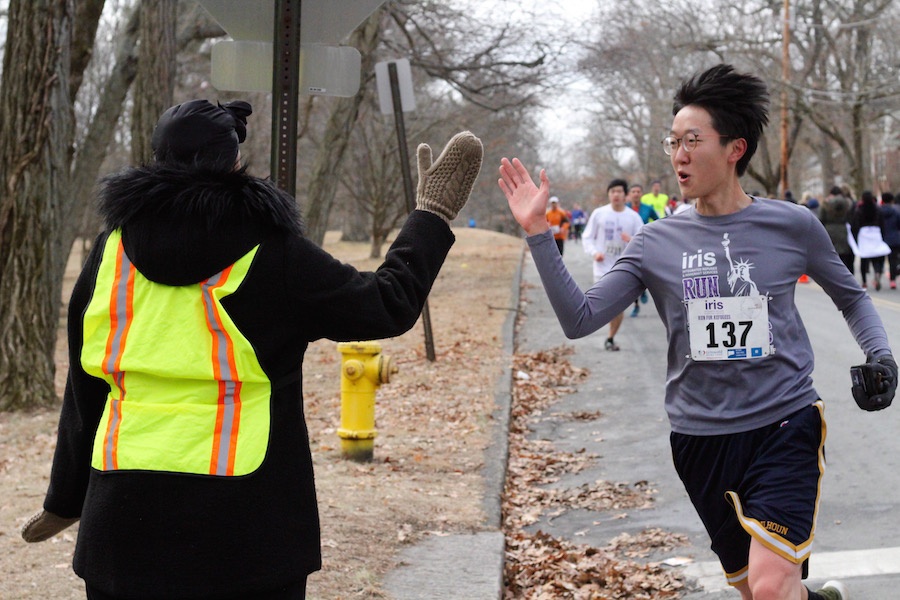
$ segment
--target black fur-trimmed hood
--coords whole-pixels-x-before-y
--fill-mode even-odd
[[[108,230],[121,229],[126,253],[139,271],[151,280],[170,285],[185,285],[199,282],[224,269],[270,235],[302,235],[302,227],[295,201],[269,181],[250,176],[243,171],[225,173],[201,169],[181,169],[156,164],[148,166],[129,168],[105,178],[101,183],[99,210]]]

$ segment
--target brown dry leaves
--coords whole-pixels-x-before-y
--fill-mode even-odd
[[[507,539],[507,560],[515,563],[515,568],[507,568],[507,578],[512,570],[516,579],[506,582],[505,598],[526,598],[534,600],[547,600],[565,598],[575,600],[626,599],[652,599],[677,598],[682,585],[678,577],[656,565],[645,565],[617,558],[613,551],[574,544],[539,532],[533,535],[519,534]]]
[[[619,535],[603,550],[558,539],[539,531],[535,534],[527,533],[524,528],[538,521],[543,514],[559,514],[577,508],[596,510],[640,509],[651,505],[655,491],[646,480],[631,484],[600,481],[569,489],[549,488],[564,474],[577,473],[597,458],[585,453],[558,452],[549,441],[528,439],[529,423],[560,396],[571,392],[587,375],[586,371],[574,367],[564,358],[573,351],[564,347],[528,354],[517,354],[514,359],[514,390],[510,429],[510,456],[503,506],[507,545],[505,583],[505,598],[540,600],[567,598],[574,600],[613,599],[655,599],[676,598],[683,584],[680,576],[655,564],[641,564],[633,560],[686,543],[685,537],[656,529],[646,530],[637,536]],[[573,419],[596,418],[596,414],[570,414]]]

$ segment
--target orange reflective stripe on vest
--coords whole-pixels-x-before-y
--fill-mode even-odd
[[[207,324],[212,335],[213,354],[212,358],[214,375],[219,384],[218,407],[210,467],[210,474],[223,475],[232,475],[234,466],[234,453],[240,418],[240,393],[241,383],[236,377],[236,367],[232,342],[220,319],[217,306],[213,299],[213,291],[225,284],[232,267],[229,267],[201,284]]]
[[[125,393],[124,374],[119,367],[122,353],[131,321],[133,306],[134,269],[121,244],[117,244],[114,285],[111,290],[110,307],[110,318],[111,324],[106,349],[106,354],[103,365],[105,373],[112,376],[115,381],[115,388],[120,392],[118,397],[111,399],[111,414],[104,439],[103,470],[117,469],[117,457],[116,450],[118,434],[118,426],[121,420],[121,409],[120,404]]]
[[[109,236],[98,271],[95,292],[83,316],[84,338],[81,361],[86,372],[108,382],[110,390],[95,440],[92,467],[101,470],[139,469],[227,476],[246,475],[260,466],[268,446],[271,385],[249,341],[242,335],[222,305],[222,299],[235,292],[248,273],[257,248],[207,280],[189,286],[168,286],[147,280],[127,258],[118,230]]]

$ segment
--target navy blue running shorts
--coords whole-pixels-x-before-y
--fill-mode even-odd
[[[711,436],[695,436],[672,433],[670,437],[675,467],[711,539],[711,548],[719,558],[729,584],[738,585],[747,580],[751,538],[795,564],[801,564],[804,579],[813,540],[825,462],[824,447],[826,428],[821,400],[773,424],[743,433]]]

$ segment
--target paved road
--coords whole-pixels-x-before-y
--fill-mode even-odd
[[[621,532],[636,533],[650,526],[687,534],[692,544],[652,558],[688,557],[693,562],[685,569],[694,587],[688,598],[733,599],[740,596],[726,586],[703,529],[672,467],[668,441],[669,428],[663,407],[665,333],[652,302],[642,305],[639,318],[627,317],[616,339],[623,350],[617,353],[603,351],[606,329],[580,340],[566,340],[550,308],[529,254],[523,269],[527,317],[518,336],[518,352],[529,352],[565,344],[574,348],[573,364],[590,369],[590,376],[577,392],[561,399],[535,427],[534,438],[553,440],[561,450],[585,450],[599,456],[594,467],[560,481],[558,485],[568,487],[598,480],[633,483],[647,479],[658,491],[654,508],[635,511],[600,512],[577,510],[554,516],[546,515],[533,527],[581,543],[602,546]],[[862,361],[861,353],[832,302],[814,283],[798,285],[797,300],[817,355],[816,388],[827,404],[828,439],[826,449],[828,462],[809,583],[811,587],[833,576],[846,580],[856,598],[895,597],[900,583],[900,521],[896,513],[896,492],[900,478],[900,405],[877,414],[860,411],[850,397],[848,367]],[[900,353],[900,291],[885,290],[873,295],[896,350]],[[590,261],[575,242],[568,242],[564,260],[583,288],[591,283]],[[566,417],[574,411],[601,411],[598,419],[587,422]]]

